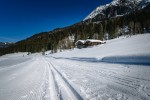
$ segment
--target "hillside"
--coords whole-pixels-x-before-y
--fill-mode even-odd
[[[0,42],[0,48],[6,48],[14,44],[15,43],[7,42]]]

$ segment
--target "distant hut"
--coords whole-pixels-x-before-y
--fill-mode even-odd
[[[99,40],[91,39],[87,39],[85,43],[85,44],[88,48],[88,46],[93,46],[103,44],[107,42]]]
[[[75,44],[76,47],[80,49],[84,47],[85,47],[85,40],[78,40]]]
[[[83,48],[90,46],[100,45],[101,44],[105,44],[107,42],[104,41],[92,39],[88,39],[86,40],[79,40],[75,43],[76,47],[80,49]]]

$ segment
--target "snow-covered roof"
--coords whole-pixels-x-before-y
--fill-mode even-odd
[[[78,42],[82,42],[80,43],[85,44],[86,42],[90,42],[95,43],[93,42],[100,43],[106,43],[106,41],[104,41],[93,39],[89,39],[85,40],[78,40],[75,44],[76,46]]]
[[[87,39],[86,42],[88,41],[93,42],[102,42],[104,41],[92,39]]]
[[[76,43],[80,42],[84,44],[86,41],[87,40],[79,40],[74,44],[78,44]]]

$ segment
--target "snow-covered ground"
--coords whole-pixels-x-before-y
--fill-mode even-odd
[[[0,57],[0,100],[150,100],[150,42],[150,34],[142,34],[129,37],[122,37],[115,39],[107,41],[107,43],[102,45],[81,49],[68,50],[66,51],[54,54],[50,54],[43,56],[40,54],[33,54],[28,56],[27,53],[20,53],[5,55]]]
[[[45,94],[45,92],[47,84],[48,77],[47,73],[48,73],[47,63],[44,63],[43,59],[40,55],[28,56],[26,55],[23,57],[24,54],[20,53],[18,54],[13,54],[0,57],[1,61],[0,62],[0,100],[42,100]]]

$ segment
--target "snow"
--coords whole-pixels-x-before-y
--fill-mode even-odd
[[[118,5],[119,4],[119,0],[113,0],[111,3],[111,5]]]
[[[144,8],[149,4],[150,4],[150,0],[144,0],[139,3],[139,7],[143,9]]]
[[[72,51],[67,51],[50,55],[47,56],[49,60],[55,67],[68,80],[72,86],[77,87],[76,90],[79,94],[83,95],[84,99],[105,100],[149,100],[150,98],[150,77],[149,79],[150,71],[150,43],[149,45],[150,38],[150,34],[140,34],[142,35],[129,36],[125,36],[115,39],[107,41],[107,43],[91,48],[79,49],[75,49]]]
[[[76,43],[80,42],[84,44],[86,41],[84,40],[79,40],[74,44],[78,44]]]
[[[46,65],[41,61],[41,59],[34,57],[24,57],[17,55],[19,54],[14,54],[14,58],[13,55],[8,55],[7,54],[8,59],[7,60],[3,60],[3,64],[1,61],[0,64],[0,99],[3,100],[32,100],[40,100],[43,98],[46,81],[46,77],[47,77],[46,73],[47,69],[46,68],[48,67],[42,67]],[[11,62],[12,58],[11,57],[13,57],[13,61],[17,60],[15,61],[17,62]],[[3,65],[4,61],[7,64]],[[8,57],[10,56],[10,58]],[[19,60],[20,59],[22,60]],[[22,62],[23,61],[25,62]]]
[[[114,0],[108,4],[105,5],[101,5],[94,10],[87,16],[85,17],[83,21],[88,20],[86,19],[91,19],[95,17],[99,14],[103,14],[101,15],[105,14],[102,12],[108,8],[108,7],[115,6],[119,6],[120,5],[119,1],[120,3],[120,0]],[[150,0],[127,0],[125,4],[127,6],[128,6],[132,3],[136,3],[138,8],[141,9],[145,7],[149,4]],[[123,15],[115,16],[118,17],[125,15],[124,13]]]
[[[95,16],[101,13],[104,14],[101,12],[109,6],[109,4],[106,5],[102,5],[98,7],[89,14],[83,21],[85,21],[85,20],[94,18]]]
[[[94,42],[102,42],[104,41],[92,39],[88,39],[85,41]]]
[[[17,53],[5,55],[0,57],[0,100],[64,100],[62,99],[69,100],[150,100],[150,42],[150,34],[139,34],[141,35],[129,36],[123,36],[119,38],[111,40],[108,40],[106,44],[104,44],[88,48],[80,49],[68,50],[63,52],[52,54],[51,55],[48,51],[46,56],[42,56],[42,54],[38,53],[27,55],[27,53]]]
[[[94,42],[101,43],[105,43],[105,41],[98,40],[94,39],[88,39],[84,40],[78,40],[75,44],[76,46],[78,42],[82,42],[80,43],[85,44],[87,42]]]
[[[74,49],[73,51],[69,51],[53,54],[53,57],[57,57],[72,58],[99,58],[99,59],[104,57],[111,56],[126,56],[130,55],[128,56],[136,55],[138,56],[143,55],[148,56],[146,55],[150,54],[150,43],[149,45],[150,38],[150,34],[144,34],[140,35],[136,35],[131,37],[129,36],[124,36],[116,39],[105,41],[108,43],[100,45],[93,48],[79,49]]]

